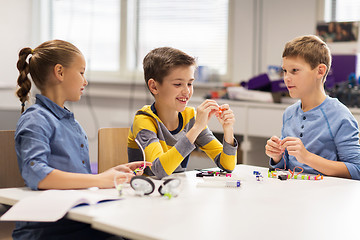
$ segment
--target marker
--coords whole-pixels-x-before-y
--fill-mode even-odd
[[[233,181],[211,181],[201,182],[197,183],[197,187],[207,187],[214,188],[218,187],[235,188],[239,188],[241,184],[240,181],[241,180],[235,180]]]

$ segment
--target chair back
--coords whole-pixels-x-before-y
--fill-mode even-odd
[[[0,188],[21,187],[26,186],[19,170],[17,159],[15,148],[15,141],[14,139],[15,131],[12,130],[6,131],[1,130],[0,133]]]
[[[124,163],[128,163],[127,145],[127,141],[130,128],[101,128],[98,132],[98,173],[103,172],[110,168]]]

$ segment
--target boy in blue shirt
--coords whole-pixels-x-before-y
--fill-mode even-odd
[[[270,165],[275,168],[286,168],[292,170],[300,166],[306,173],[317,174],[347,178],[360,179],[360,152],[358,123],[346,106],[337,100],[326,95],[324,88],[324,84],[331,65],[331,58],[330,51],[326,44],[316,36],[303,36],[294,39],[286,44],[283,53],[283,63],[284,81],[292,98],[299,98],[299,101],[286,109],[283,115],[283,123],[281,139],[273,135],[268,141],[265,147],[266,153],[270,158]]]

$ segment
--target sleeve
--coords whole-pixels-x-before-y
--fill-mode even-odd
[[[159,134],[162,139],[159,139],[157,132],[157,128],[155,120],[151,119],[148,117],[139,115],[139,117],[135,119],[133,126],[133,132],[135,139],[137,139],[143,148],[144,149],[146,161],[152,162],[151,170],[157,178],[161,178],[165,177],[173,173],[178,166],[180,165],[184,158],[188,155],[195,149],[195,145],[190,143],[188,139],[185,134],[177,141],[173,147],[169,147],[166,143],[165,139],[163,138],[163,134]]]
[[[200,148],[202,150],[212,159],[219,168],[228,172],[232,172],[234,169],[236,164],[237,154],[238,143],[236,139],[234,139],[234,147],[223,140],[223,144],[220,143],[209,129],[205,128],[199,135],[195,142]]]
[[[359,135],[359,131],[357,121],[352,117],[351,119],[347,118],[342,119],[341,123],[334,137],[334,140],[337,147],[338,155],[340,161],[344,162],[350,174],[353,179],[360,180],[360,152]]]
[[[21,174],[27,186],[34,190],[38,190],[38,183],[46,177],[54,169],[48,165],[47,157],[51,154],[50,141],[51,128],[44,118],[34,118],[24,117],[19,122],[15,135],[15,147],[17,155],[18,163]]]

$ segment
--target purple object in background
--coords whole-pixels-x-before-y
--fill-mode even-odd
[[[250,79],[248,82],[247,86],[249,90],[257,90],[266,87],[270,85],[270,80],[267,74],[262,74],[257,76],[256,76]]]
[[[98,174],[98,163],[92,163],[90,165],[92,175],[93,174]]]
[[[287,92],[288,90],[285,84],[283,79],[281,79],[277,80],[271,81],[271,91],[274,92]]]
[[[325,83],[327,89],[329,89],[335,86],[335,84],[342,82],[347,81],[349,76],[351,73],[355,73],[356,75],[357,56],[355,55],[332,55],[332,65],[329,74]]]

